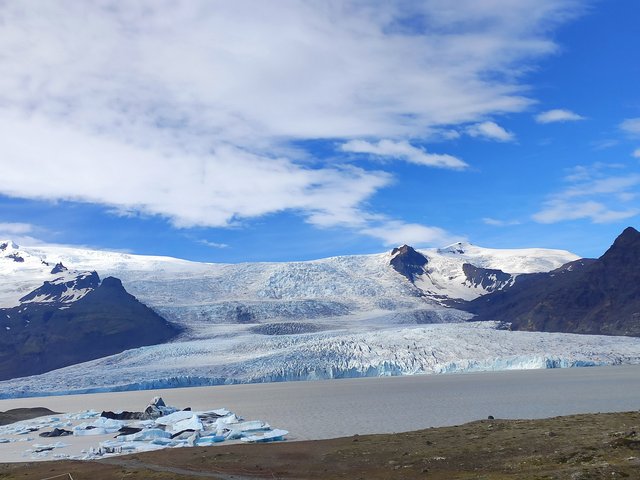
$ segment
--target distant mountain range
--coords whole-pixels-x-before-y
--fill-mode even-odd
[[[635,357],[635,343],[625,344],[624,353],[616,352],[616,341],[582,340],[572,337],[557,337],[555,346],[526,337],[499,333],[499,329],[628,335],[639,335],[637,263],[640,258],[640,233],[629,227],[599,260],[580,259],[568,251],[541,249],[491,249],[460,242],[441,249],[417,249],[404,245],[383,254],[335,257],[303,262],[220,264],[191,262],[177,259],[54,246],[21,247],[9,241],[0,242],[0,379],[34,374],[103,357],[113,368],[102,381],[107,383],[122,381],[137,388],[230,382],[319,378],[477,369],[525,368],[529,365],[562,366],[632,361]],[[44,375],[54,386],[72,383],[77,389],[89,382],[85,367],[78,365]],[[492,321],[477,327],[461,325],[471,320]],[[145,364],[150,365],[144,379],[135,379]],[[100,368],[100,360],[92,360],[86,368]],[[427,325],[447,323],[441,329]]]

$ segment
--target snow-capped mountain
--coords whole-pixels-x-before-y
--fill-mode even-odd
[[[27,302],[46,301],[61,283],[82,291],[82,281],[71,284],[62,280],[59,264],[78,271],[95,271],[102,277],[112,275],[121,279],[125,289],[183,331],[169,343],[139,348],[20,380],[0,383],[0,395],[22,395],[77,390],[81,391],[242,382],[439,372],[465,370],[601,364],[640,361],[640,345],[629,339],[622,352],[615,349],[615,342],[569,336],[552,338],[528,332],[512,335],[490,322],[483,325],[463,323],[473,316],[455,307],[465,300],[509,287],[523,274],[551,270],[578,258],[570,252],[544,249],[496,250],[460,243],[441,249],[416,250],[406,246],[382,254],[335,257],[305,262],[221,264],[199,263],[165,257],[156,257],[55,246],[21,247],[7,242],[0,256],[0,301],[17,309],[31,308]],[[71,305],[77,305],[91,297],[91,293]]]
[[[121,279],[127,290],[170,321],[179,323],[206,336],[206,330],[213,324],[230,324],[303,321],[320,321],[343,325],[355,322],[427,323],[467,319],[469,314],[448,308],[453,299],[472,299],[507,285],[519,274],[551,270],[578,258],[570,252],[542,249],[499,250],[458,243],[442,249],[410,250],[426,261],[413,280],[398,272],[391,262],[403,260],[399,252],[368,255],[344,256],[303,262],[220,264],[197,263],[166,257],[144,256],[55,246],[12,248],[11,254],[21,255],[32,263],[45,262],[50,265],[61,262],[70,268],[95,271],[102,276],[111,275]],[[31,282],[28,289],[24,285],[30,273],[24,272],[20,294],[32,290],[50,274],[40,272],[36,282]],[[13,265],[13,271],[0,270],[0,279],[6,286],[20,270]],[[10,292],[2,292],[0,300],[11,299]]]

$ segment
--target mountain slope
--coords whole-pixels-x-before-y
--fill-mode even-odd
[[[36,374],[120,352],[126,349],[165,342],[177,335],[179,330],[126,292],[118,279],[109,277],[100,282],[98,275],[94,272],[90,274],[79,274],[76,279],[65,282],[48,282],[23,298],[23,302],[17,307],[0,309],[0,380]]]
[[[460,243],[441,249],[412,250],[419,261],[422,257],[427,264],[412,280],[399,273],[391,263],[397,255],[390,253],[336,257],[304,262],[219,264],[196,263],[167,257],[155,257],[54,246],[24,247],[19,250],[49,263],[60,262],[77,269],[97,271],[102,276],[111,275],[121,279],[125,288],[168,320],[185,326],[193,337],[209,338],[216,326],[282,322],[315,322],[319,328],[336,325],[348,328],[366,323],[389,322],[393,324],[428,323],[468,319],[469,314],[450,308],[452,299],[471,299],[504,286],[502,280],[479,279],[483,274],[465,272],[464,263],[480,269],[499,269],[510,274],[509,279],[523,273],[546,271],[578,258],[569,252],[541,249],[497,250]]]
[[[509,289],[488,295],[470,302],[466,308],[477,315],[476,320],[497,320],[511,323],[512,329],[596,334],[640,336],[640,233],[629,226],[615,241],[605,254],[596,260],[583,260],[570,263],[549,273],[539,273],[522,279]]]

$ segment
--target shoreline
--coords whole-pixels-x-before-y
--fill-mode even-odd
[[[371,434],[388,434],[413,431],[426,428],[459,425],[493,416],[505,419],[536,419],[584,413],[634,411],[640,407],[640,366],[622,366],[468,373],[449,375],[432,375],[347,379],[327,381],[269,383],[186,388],[150,391],[113,392],[98,394],[40,397],[0,400],[0,412],[14,408],[45,407],[57,412],[78,412],[86,410],[141,410],[153,396],[162,396],[167,404],[199,410],[226,408],[245,418],[262,420],[277,428],[289,430],[288,440],[319,440]],[[0,443],[0,462],[9,460],[4,447]],[[14,461],[25,460],[12,455]]]
[[[96,480],[126,478],[130,480],[214,478],[220,480],[263,480],[276,478],[309,479],[417,479],[448,480],[458,478],[482,478],[486,480],[560,478],[592,479],[597,478],[636,478],[640,463],[640,411],[575,415],[533,420],[508,420],[500,419],[480,420],[456,426],[413,431],[400,434],[357,435],[335,439],[252,445],[221,445],[213,447],[182,448],[129,455],[93,461],[65,461],[26,463],[0,463],[0,476],[5,479],[39,480],[72,473],[74,479],[89,478]]]

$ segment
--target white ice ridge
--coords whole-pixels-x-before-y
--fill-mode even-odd
[[[176,407],[166,406],[161,398],[156,397],[144,412],[104,412],[88,411],[36,418],[0,426],[0,458],[5,458],[4,449],[15,449],[12,444],[20,442],[25,446],[20,461],[68,459],[88,460],[167,448],[205,446],[231,441],[260,442],[283,440],[289,432],[285,430],[273,429],[265,422],[260,420],[246,421],[232,412],[224,408],[202,411],[180,410]]]
[[[368,327],[359,331],[327,331],[310,334],[268,336],[251,334],[223,336],[209,340],[192,340],[140,348],[36,376],[0,382],[0,398],[179,387],[239,383],[422,374],[627,364],[640,364],[640,338],[533,332],[520,332],[496,329],[497,325],[492,322],[465,323],[372,329]]]

